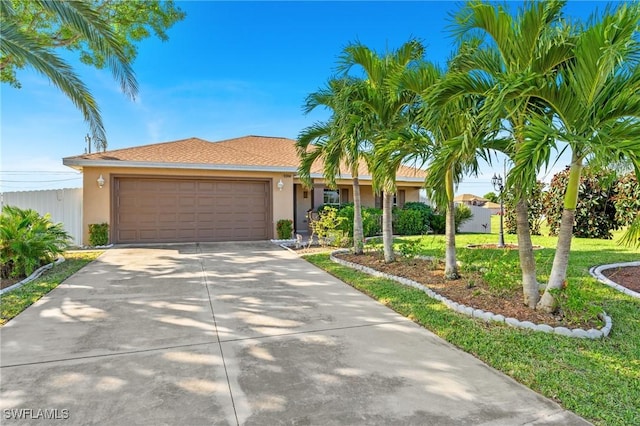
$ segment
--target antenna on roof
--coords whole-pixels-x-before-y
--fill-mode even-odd
[[[91,152],[91,138],[88,133],[87,135],[86,133],[85,140],[87,144],[87,146],[85,149],[85,154],[90,154]]]

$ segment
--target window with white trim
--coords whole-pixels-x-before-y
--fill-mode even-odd
[[[340,203],[340,197],[339,192],[338,190],[326,189],[325,187],[323,197],[323,204],[328,205],[339,205]]]

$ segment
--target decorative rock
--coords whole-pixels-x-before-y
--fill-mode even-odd
[[[535,323],[528,321],[523,321],[520,323],[520,327],[525,329],[536,330],[537,328]]]
[[[603,331],[595,329],[589,329],[587,332],[588,335],[590,339],[597,339],[602,338],[604,334]]]
[[[515,318],[509,317],[505,319],[505,323],[511,326],[515,327],[519,327],[521,324],[521,322]]]
[[[503,323],[505,322],[505,318],[503,315],[499,314],[492,314],[491,319],[494,321]]]
[[[477,318],[479,318],[483,320],[488,322],[492,320],[493,314],[490,312],[484,312],[481,314],[477,315]],[[475,315],[475,310],[474,312],[474,317]]]
[[[589,336],[588,332],[580,328],[579,328],[571,330],[574,337],[583,338],[589,338]]]
[[[472,316],[474,311],[474,308],[468,306],[464,306],[463,308],[462,306],[462,313],[466,314],[467,315]]]
[[[571,330],[565,327],[555,327],[554,329],[554,333],[557,334],[565,336],[572,337],[573,335]]]
[[[602,332],[604,336],[608,336],[610,333],[612,327],[609,325],[607,325],[601,329]]]
[[[480,317],[483,313],[484,315],[485,311],[481,309],[474,309],[472,313],[473,317]]]
[[[554,330],[555,329],[547,324],[538,324],[536,327],[537,330],[548,333],[553,333]]]

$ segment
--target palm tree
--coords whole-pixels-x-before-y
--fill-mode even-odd
[[[363,114],[363,127],[368,139],[373,144],[373,157],[380,156],[375,153],[397,138],[398,134],[411,128],[408,110],[416,101],[416,93],[402,87],[402,75],[413,72],[420,63],[425,49],[418,40],[409,40],[398,49],[382,56],[360,43],[351,44],[345,48],[340,60],[339,70],[346,75],[355,67],[359,67],[364,74],[363,87],[359,92],[358,104]],[[380,168],[372,170],[374,190],[383,194],[383,221],[382,225],[384,258],[387,263],[394,261],[392,225],[392,215],[393,199],[396,188],[395,182],[398,163],[396,160],[393,167]]]
[[[322,159],[323,167],[323,175],[330,188],[336,188],[336,176],[340,175],[341,165],[346,165],[352,176],[354,211],[353,248],[355,254],[363,254],[364,237],[359,179],[359,169],[362,161],[366,159],[367,151],[366,140],[363,139],[360,116],[356,109],[358,104],[353,102],[358,81],[350,78],[330,79],[326,88],[310,94],[307,98],[304,108],[305,113],[309,113],[316,108],[322,106],[332,110],[332,116],[328,121],[313,124],[302,131],[299,136],[296,146],[301,160],[299,170],[300,178],[307,186],[311,186],[311,168],[318,159]]]
[[[90,128],[94,142],[106,146],[106,134],[97,103],[87,88],[68,63],[42,44],[38,38],[21,28],[15,12],[9,1],[1,1],[0,12],[3,21],[0,27],[0,50],[3,58],[10,58],[13,63],[27,64],[46,77],[71,100],[82,113]],[[33,2],[46,13],[55,15],[59,21],[80,34],[104,57],[115,78],[119,83],[123,92],[134,99],[137,93],[137,83],[131,66],[113,30],[93,7],[86,2],[68,1],[48,1],[41,0]],[[10,62],[0,60],[0,71]]]
[[[536,171],[548,160],[550,153],[549,140],[545,139],[541,145],[542,149],[533,156],[526,157],[522,155],[531,115],[545,109],[539,99],[529,95],[530,91],[539,86],[554,81],[558,71],[572,56],[571,45],[566,28],[560,25],[561,11],[565,1],[527,2],[514,17],[504,7],[472,1],[466,4],[456,16],[455,34],[470,41],[468,46],[477,46],[461,53],[458,64],[462,72],[450,78],[438,96],[445,101],[454,97],[475,94],[486,96],[481,116],[490,123],[503,119],[504,124],[501,130],[510,135],[512,143],[504,151],[515,163],[525,160],[533,165],[521,173],[510,173],[507,184],[516,197],[517,230],[520,264],[522,272],[524,303],[534,309],[540,297],[528,219],[527,195],[536,181]],[[480,31],[488,40],[476,40],[473,36]]]
[[[542,117],[532,120],[531,132],[535,135],[551,134],[556,139],[567,143],[572,153],[569,178],[564,199],[564,206],[553,265],[546,289],[537,307],[550,313],[557,307],[552,291],[562,288],[566,278],[580,178],[584,160],[589,156],[611,159],[630,159],[638,174],[640,167],[640,45],[638,41],[638,24],[640,20],[640,5],[622,3],[614,11],[607,9],[600,20],[592,17],[590,26],[578,32],[574,50],[575,58],[563,70],[560,78],[534,93],[554,109],[553,121]],[[523,146],[521,156],[536,149],[535,142],[529,141]],[[517,166],[523,170],[529,166],[521,160]]]
[[[427,171],[426,187],[429,191],[429,196],[438,206],[446,211],[445,238],[446,242],[445,261],[445,278],[451,280],[460,278],[456,258],[454,189],[464,175],[477,175],[479,168],[479,158],[491,163],[490,150],[504,149],[504,141],[496,137],[495,127],[479,120],[478,114],[483,98],[476,96],[457,99],[440,108],[429,108],[429,101],[426,105],[424,127],[429,129],[434,138],[433,157]]]

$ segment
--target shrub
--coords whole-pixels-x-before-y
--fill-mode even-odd
[[[381,210],[374,208],[362,208],[363,232],[365,237],[374,236],[380,234],[380,222]],[[353,237],[354,213],[354,207],[352,203],[346,203],[341,205],[337,211],[337,215],[340,219],[340,223],[338,229],[351,238]],[[327,205],[323,205],[318,210],[321,215],[327,208],[336,208]]]
[[[7,278],[11,277],[18,278],[28,276],[41,265],[51,262],[69,246],[70,237],[60,223],[56,224],[52,223],[49,215],[41,216],[35,211],[30,209],[25,210],[10,206],[4,206],[0,215],[0,252],[1,278]]]
[[[423,216],[419,210],[403,209],[401,210],[397,210],[394,216],[394,221],[393,226],[394,234],[401,235],[418,235],[426,233],[428,230],[428,221],[427,223],[423,220]]]
[[[431,218],[430,227],[434,234],[445,234],[446,230],[446,218],[444,214],[434,214]]]
[[[428,232],[431,222],[431,218],[434,214],[433,209],[428,205],[422,202],[408,202],[404,204],[403,209],[408,210],[412,210],[420,212],[422,220],[424,227],[424,233]]]
[[[317,236],[319,241],[322,246],[349,246],[349,238],[346,232],[342,231],[340,227],[345,217],[338,217],[338,211],[335,207],[325,206],[319,214],[319,218],[311,223],[312,232]]]
[[[291,239],[293,232],[293,221],[290,219],[280,219],[277,223],[276,228],[278,239]]]
[[[578,202],[575,214],[573,233],[576,237],[612,239],[612,230],[618,229],[619,225],[616,219],[616,210],[613,202],[615,175],[608,171],[591,171],[585,168],[580,180],[578,195]],[[545,193],[544,202],[544,211],[551,235],[558,235],[564,203],[564,197],[569,176],[569,168],[553,176],[549,190]]]
[[[364,237],[370,237],[380,235],[382,230],[381,225],[382,210],[378,208],[364,208],[362,212],[363,220],[363,227]]]
[[[637,177],[634,173],[628,173],[619,179],[614,188],[615,194],[613,198],[614,204],[616,210],[615,217],[616,222],[621,226],[629,225],[633,221],[640,210],[640,184]]]
[[[104,246],[108,244],[109,238],[109,227],[108,223],[101,223],[99,224],[89,224],[89,242],[91,246]]]

